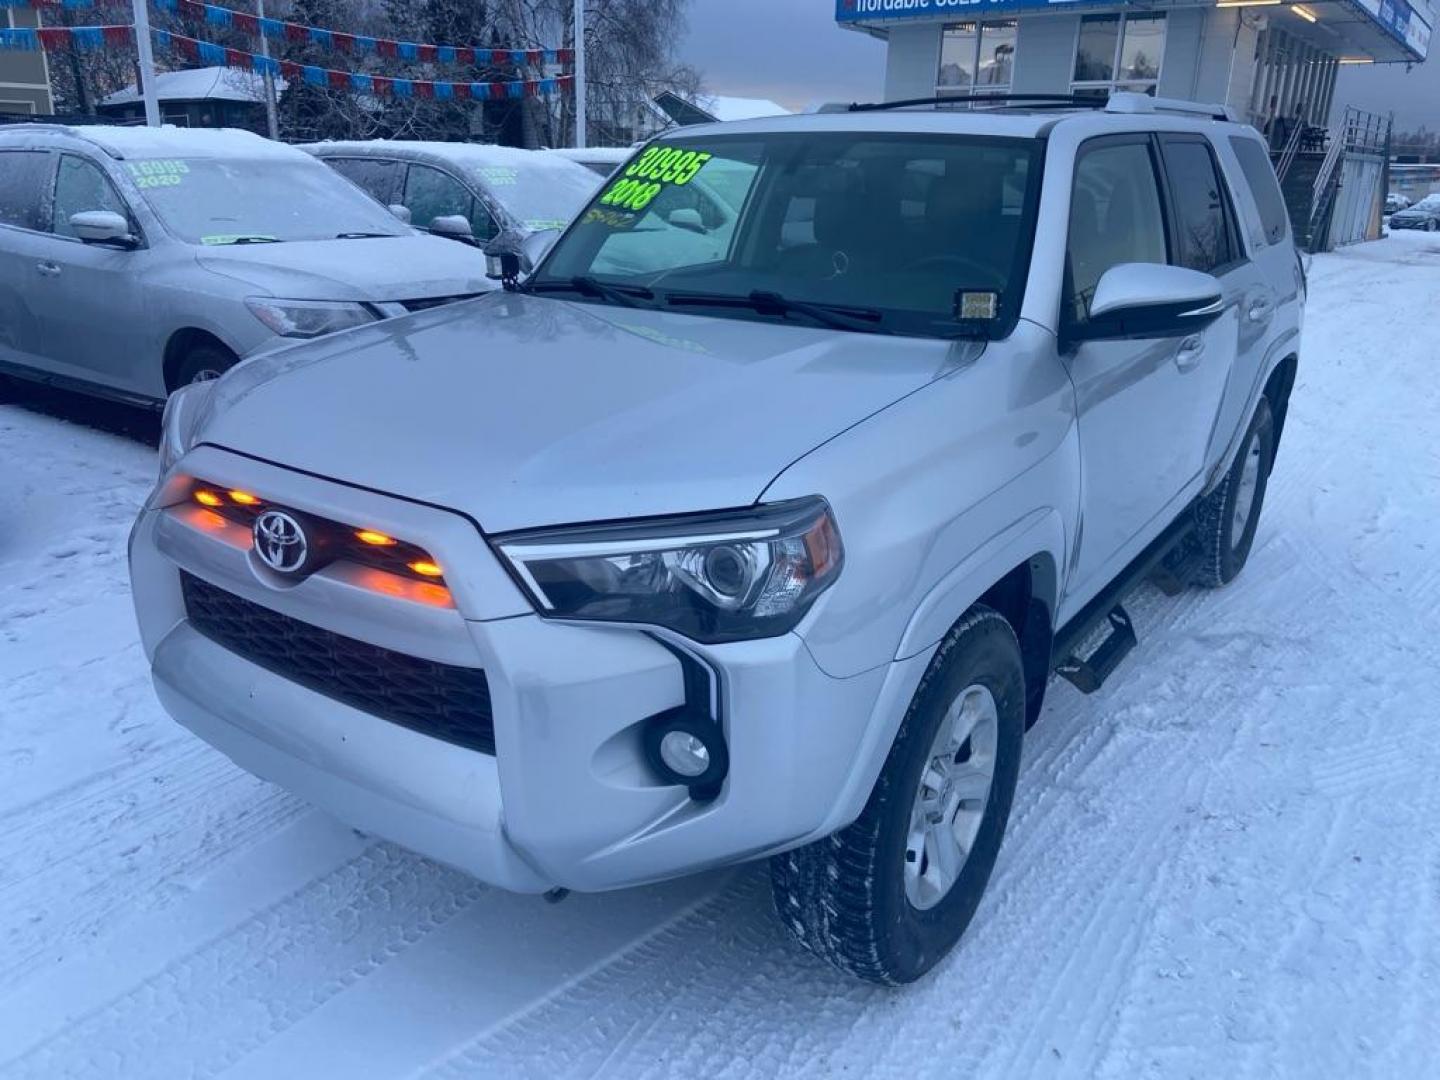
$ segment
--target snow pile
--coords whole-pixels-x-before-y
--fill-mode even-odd
[[[1060,682],[1028,742],[1015,810],[995,879],[966,940],[928,980],[898,993],[853,984],[789,945],[770,912],[763,867],[550,906],[496,892],[392,847],[368,841],[236,769],[165,718],[151,696],[127,598],[125,532],[154,475],[150,447],[92,426],[117,412],[31,391],[0,391],[50,409],[0,404],[0,926],[0,1073],[9,1078],[617,1076],[1100,1077],[1440,1076],[1440,739],[1440,392],[1432,315],[1440,303],[1440,243],[1416,233],[1317,258],[1298,384],[1251,563],[1231,588],[1170,599],[1145,591],[1131,604],[1141,643],[1103,692],[1085,699]]]

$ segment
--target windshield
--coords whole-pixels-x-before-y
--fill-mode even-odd
[[[580,278],[576,291],[592,302],[653,304],[730,317],[825,322],[854,329],[936,336],[1002,336],[1015,324],[1028,263],[1039,180],[1039,143],[1033,139],[852,133],[780,133],[669,139],[653,145],[605,184],[595,200],[526,285],[537,292],[560,292]]]
[[[355,235],[404,236],[410,232],[383,208],[328,167],[315,160],[235,159],[129,159],[125,164],[142,195],[170,232],[186,242],[210,245],[330,239]]]
[[[1417,203],[1413,204],[1414,208],[1433,209],[1440,209],[1440,194],[1432,194],[1423,198]]]
[[[567,159],[546,159],[537,154],[534,163],[481,166],[474,171],[491,196],[500,202],[506,211],[526,228],[535,231],[564,227],[574,218],[594,194],[601,179],[587,168]]]

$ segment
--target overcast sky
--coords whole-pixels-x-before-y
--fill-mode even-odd
[[[689,17],[690,31],[680,50],[681,57],[701,70],[710,93],[770,98],[790,108],[801,109],[817,101],[875,100],[882,96],[885,44],[860,33],[839,28],[834,21],[834,0],[692,0]],[[1346,68],[1337,89],[1336,100],[1381,112],[1396,110],[1397,127],[1414,128],[1425,122],[1432,131],[1440,128],[1440,57],[1407,73],[1403,65]]]

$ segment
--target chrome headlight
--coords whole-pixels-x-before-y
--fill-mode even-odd
[[[193,447],[204,420],[208,418],[209,408],[218,379],[188,384],[170,394],[164,408],[159,453],[160,475],[166,474],[182,456]]]
[[[544,617],[649,624],[664,627],[705,644],[779,635],[793,629],[817,597],[837,579],[843,563],[843,548],[834,519],[824,499],[811,498],[734,512],[510,534],[494,542]]]
[[[368,306],[360,302],[339,301],[285,300],[251,296],[246,301],[247,306],[256,317],[277,335],[294,338],[313,338],[376,321],[378,315]]]

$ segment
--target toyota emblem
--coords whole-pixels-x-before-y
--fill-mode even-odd
[[[276,572],[294,574],[306,564],[309,552],[309,545],[304,529],[296,518],[281,510],[268,510],[258,516],[253,527],[254,550],[263,563]]]

